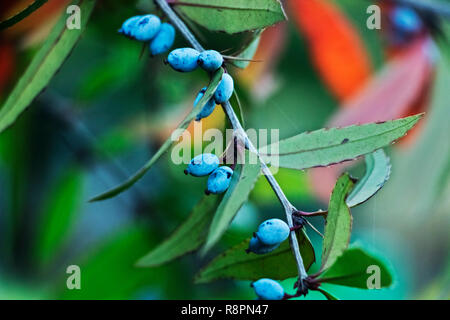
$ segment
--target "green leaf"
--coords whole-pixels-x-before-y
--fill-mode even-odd
[[[72,257],[70,263],[80,266],[81,273],[81,290],[67,290],[66,281],[68,276],[65,272],[66,265],[56,270],[58,279],[54,282],[55,288],[58,292],[57,299],[106,300],[137,299],[139,293],[150,288],[169,286],[176,286],[173,279],[177,279],[176,271],[171,267],[157,268],[150,270],[135,267],[134,264],[137,259],[148,251],[154,242],[148,230],[148,226],[138,225],[124,225],[119,232],[114,233],[96,246],[89,246],[82,256]]]
[[[379,268],[380,283],[380,287],[389,287],[392,283],[392,276],[388,268],[382,260],[369,254],[360,248],[355,247],[347,249],[326,271],[324,271],[319,277],[320,282],[330,283],[340,285],[364,289],[368,289],[367,283],[370,276],[375,275],[375,274],[371,268]]]
[[[263,31],[261,30],[254,33],[254,34],[250,40],[245,46],[243,50],[237,55],[237,58],[249,60],[251,60],[254,56],[257,50],[260,41],[261,35]],[[235,66],[239,68],[244,69],[250,64],[250,61],[240,60],[230,60],[229,62]]]
[[[38,235],[36,241],[36,247],[34,252],[42,265],[44,265],[50,261],[61,247],[69,232],[73,224],[75,216],[81,204],[81,199],[83,184],[83,176],[82,171],[78,168],[64,169],[66,171],[54,187],[48,194],[50,199],[45,203],[42,214],[39,220]]]
[[[419,121],[423,114],[419,114],[413,116],[381,123],[374,123],[362,125],[355,125],[342,128],[322,129],[308,133],[303,133],[268,146],[261,148],[260,152],[264,159],[269,162],[274,166],[301,170],[314,167],[326,166],[354,159],[361,156],[375,151],[390,144],[403,136]],[[267,153],[269,149],[271,153]]]
[[[326,223],[322,251],[322,262],[321,271],[331,266],[342,253],[347,249],[350,239],[351,234],[352,218],[349,208],[346,203],[346,197],[353,187],[353,183],[348,174],[343,174],[337,181],[330,199],[328,214],[326,219]]]
[[[205,241],[208,228],[216,208],[219,201],[219,197],[205,196],[194,208],[188,218],[170,237],[139,260],[136,265],[139,267],[152,267],[159,266],[195,250]]]
[[[242,205],[246,202],[250,193],[259,177],[261,168],[259,162],[256,164],[249,163],[248,155],[246,157],[245,164],[240,165],[238,164],[229,187],[222,200],[215,214],[209,230],[207,240],[202,252],[205,253],[217,243],[225,232]]]
[[[287,19],[281,4],[278,0],[180,0],[182,1],[173,0],[169,1],[179,10],[190,19],[202,26],[212,31],[223,31],[230,34],[264,28]]]
[[[297,276],[298,272],[295,259],[292,253],[290,246],[289,241],[284,241],[279,248],[272,252],[264,255],[259,255],[252,253],[246,253],[250,239],[246,239],[245,241],[229,249],[214,259],[196,275],[195,283],[205,283],[220,279],[227,278],[242,280],[257,280],[265,277],[277,280],[282,280]],[[315,260],[314,250],[312,245],[304,231],[297,233],[301,253],[304,263],[306,269],[309,269],[312,264]]]
[[[221,67],[213,76],[204,95],[197,105],[186,117],[179,125],[176,132],[168,138],[152,158],[139,170],[130,178],[118,186],[110,190],[91,199],[90,202],[105,200],[113,197],[121,193],[129,188],[142,178],[146,173],[156,162],[177,140],[182,135],[183,131],[178,129],[186,129],[192,121],[202,109],[207,102],[213,95],[222,78],[223,70]]]
[[[92,0],[81,0],[72,2],[80,6],[82,14],[81,25],[81,29],[68,30],[66,27],[66,16],[65,12],[51,32],[48,38],[36,55],[27,69],[20,79],[0,110],[0,132],[4,131],[8,126],[12,125],[19,116],[32,102],[41,91],[45,88],[64,62],[74,47],[84,30],[95,5],[96,1]]]
[[[319,288],[316,290],[323,294],[326,298],[328,300],[341,300],[329,292],[327,291],[322,288]]]
[[[347,198],[346,202],[349,207],[354,207],[366,201],[378,192],[384,185],[389,178],[390,177],[391,167],[389,159],[383,150],[383,148],[365,156],[366,170],[364,177],[359,180]]]
[[[0,30],[2,30],[12,26],[21,21],[38,9],[48,1],[49,0],[36,0],[26,8],[13,16],[1,22],[0,23]]]

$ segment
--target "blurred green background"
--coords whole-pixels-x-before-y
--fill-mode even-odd
[[[122,182],[148,159],[191,107],[195,94],[208,80],[204,73],[179,74],[163,64],[164,57],[149,58],[146,53],[141,56],[142,45],[117,35],[117,30],[126,18],[139,13],[153,11],[150,1],[104,1],[99,3],[78,45],[47,88],[13,126],[0,135],[0,299],[253,299],[254,295],[248,282],[224,280],[205,285],[194,285],[194,274],[218,253],[248,237],[264,218],[283,217],[283,211],[264,178],[260,180],[219,245],[205,257],[193,254],[158,268],[135,268],[133,263],[168,236],[183,220],[202,195],[204,180],[184,176],[182,166],[175,166],[167,155],[134,187],[114,199],[95,203],[87,202],[90,198]],[[427,106],[426,125],[411,144],[402,148],[396,145],[388,149],[393,165],[391,180],[372,200],[354,210],[352,242],[357,242],[388,260],[395,274],[395,285],[390,289],[364,291],[331,285],[327,287],[342,299],[448,299],[450,295],[449,227],[450,223],[450,157],[448,136],[450,113],[447,96]],[[265,69],[260,80],[250,74],[235,76],[247,128],[280,128],[280,138],[324,127],[331,116],[338,112],[340,103],[327,88],[312,62],[307,42],[292,18],[274,34],[279,53],[267,56],[272,60],[261,63]],[[45,15],[29,28],[0,35],[3,54],[10,45],[14,53],[10,56],[2,55],[3,63],[13,67],[0,95],[2,103],[46,36],[30,36],[43,22]],[[384,44],[380,33],[366,29],[366,1],[341,0],[339,6],[361,37],[377,70],[385,65]],[[306,173],[283,169],[276,176],[294,206],[306,211],[324,208],[328,205],[317,197]],[[206,47],[221,50],[240,47],[249,35],[228,36],[209,32],[195,25]],[[81,290],[68,290],[66,268],[70,265],[79,265],[81,269]],[[217,110],[204,126],[223,126],[224,116]],[[309,230],[316,252],[320,252],[321,238]],[[364,169],[358,161],[350,170],[359,176]],[[312,218],[312,223],[321,230],[324,224],[320,218]],[[175,47],[186,46],[178,33]],[[307,299],[323,299],[321,295],[312,292]],[[444,87],[450,83],[449,77],[440,80]],[[294,280],[282,282],[290,290]],[[443,42],[440,47],[447,51],[450,44]],[[6,76],[6,67],[0,70]]]

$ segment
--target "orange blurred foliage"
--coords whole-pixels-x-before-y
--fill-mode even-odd
[[[326,84],[339,100],[345,100],[357,92],[365,84],[372,74],[372,66],[369,57],[363,44],[355,28],[338,8],[330,0],[289,0],[288,15],[292,15],[294,19],[310,46],[311,57],[322,78]]]
[[[267,74],[271,72],[277,61],[284,47],[286,30],[286,25],[283,23],[279,23],[264,30],[262,34],[256,51],[253,60],[259,60],[256,62],[251,62],[246,69],[235,71],[240,81],[245,85],[249,87],[255,86],[258,81],[264,78]]]
[[[58,17],[61,12],[71,1],[66,0],[60,0],[56,1],[49,1],[37,10],[18,23],[11,27],[4,30],[4,36],[8,38],[12,38],[16,39],[18,37],[33,34],[40,31],[38,30],[50,22],[54,22]],[[13,16],[22,11],[35,1],[31,0],[2,0],[2,10],[0,19],[4,20]]]

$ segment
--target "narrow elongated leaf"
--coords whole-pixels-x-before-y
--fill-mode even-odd
[[[378,192],[383,186],[389,178],[391,170],[390,160],[382,149],[375,152],[365,156],[366,170],[365,174],[357,183],[347,198],[346,202],[349,207],[354,207],[366,201]]]
[[[421,118],[423,114],[418,114],[410,117],[379,123],[374,123],[357,126],[357,125],[342,128],[322,129],[308,133],[304,133],[281,141],[275,144],[261,148],[260,152],[266,160],[275,166],[300,170],[314,167],[327,166],[345,161],[352,160],[386,146],[405,135]],[[268,154],[268,150],[279,150],[275,153]]]
[[[139,170],[130,178],[118,186],[102,194],[97,196],[90,200],[91,202],[103,200],[111,198],[121,193],[129,188],[142,178],[146,173],[156,162],[177,140],[182,135],[183,131],[178,129],[186,129],[192,121],[202,109],[207,102],[213,95],[222,77],[223,71],[221,67],[213,76],[203,97],[198,103],[180,124],[175,132],[164,143],[151,159]]]
[[[242,280],[257,280],[261,278],[269,278],[277,280],[282,280],[297,276],[298,272],[295,259],[292,252],[288,241],[284,241],[279,248],[272,252],[264,255],[259,255],[252,253],[247,254],[245,251],[248,247],[250,239],[246,240],[218,256],[196,275],[195,283],[205,283],[220,279],[227,278]],[[315,260],[314,250],[311,243],[303,230],[297,234],[301,253],[306,270],[310,267]]]
[[[212,31],[223,31],[231,34],[246,31],[260,29],[269,26],[286,19],[286,17],[280,2],[276,0],[179,0],[169,0],[172,4],[190,19],[202,26]]]
[[[157,287],[171,283],[176,277],[174,268],[168,267],[149,270],[137,268],[133,265],[138,258],[149,250],[154,241],[148,230],[148,226],[142,225],[131,225],[125,224],[120,230],[115,232],[97,245],[89,247],[87,252],[82,255],[72,257],[71,263],[80,267],[81,271],[81,290],[68,290],[65,285],[58,285],[67,281],[66,266],[61,267],[59,272],[55,272],[56,279],[55,289],[60,293],[54,298],[68,300],[89,300],[94,299],[113,300],[142,298],[142,294],[148,293],[148,288]]]
[[[69,168],[63,175],[49,193],[49,199],[45,202],[38,227],[37,238],[35,242],[36,246],[34,252],[40,264],[44,265],[53,259],[67,238],[75,220],[75,216],[82,202],[82,198],[83,176],[82,171],[78,168]]]
[[[23,10],[11,17],[5,20],[0,22],[0,30],[2,30],[12,26],[24,19],[32,13],[38,9],[48,1],[49,0],[35,0],[33,3],[28,6]]]
[[[353,183],[348,174],[344,174],[339,178],[333,191],[330,200],[329,209],[326,221],[325,231],[322,250],[322,270],[326,269],[333,264],[336,260],[347,248],[350,240],[352,220],[350,210],[346,203],[346,197],[353,187]]]
[[[203,249],[203,253],[207,252],[215,244],[219,241],[222,236],[243,204],[247,201],[249,195],[260,174],[260,166],[259,162],[256,164],[250,164],[247,156],[244,165],[238,165],[233,175],[233,177],[229,187],[218,208],[210,227],[207,240],[204,248]]]
[[[195,250],[205,241],[209,224],[219,201],[219,197],[211,197],[205,196],[194,208],[191,214],[185,222],[166,240],[143,257],[137,262],[137,266],[142,267],[152,267],[161,265],[193,251]]]
[[[320,281],[323,282],[358,288],[364,289],[368,289],[368,283],[372,284],[369,278],[371,276],[375,277],[379,276],[380,283],[380,287],[389,287],[392,283],[392,276],[388,268],[383,261],[378,258],[371,255],[362,249],[360,248],[354,247],[348,249],[324,272],[319,277]]]
[[[316,290],[323,294],[326,298],[328,300],[341,300],[329,292],[327,291],[322,288],[319,288]]]
[[[251,60],[254,56],[257,50],[260,41],[262,30],[257,32],[256,32],[254,36],[251,39],[246,45],[244,49],[237,55],[238,58]],[[230,63],[239,68],[244,69],[250,64],[250,61],[240,60],[230,60]]]
[[[18,116],[31,104],[33,100],[47,85],[66,59],[77,42],[85,28],[96,2],[95,0],[79,0],[72,3],[79,5],[82,13],[81,29],[68,30],[66,27],[66,15],[62,14],[61,18],[51,32],[47,40],[35,56],[27,69],[24,73],[0,110],[0,132],[14,123]]]

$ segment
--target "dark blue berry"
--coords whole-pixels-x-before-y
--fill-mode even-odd
[[[222,77],[221,81],[215,92],[214,97],[216,101],[217,104],[221,104],[224,103],[229,100],[233,93],[234,87],[234,83],[232,78],[229,74],[225,73]]]
[[[146,42],[154,38],[158,32],[160,28],[161,23],[159,17],[154,15],[150,14],[146,15],[140,17],[135,26],[132,32],[132,36],[137,40]]]
[[[198,64],[205,70],[210,72],[214,72],[222,66],[224,60],[223,59],[222,55],[218,52],[214,50],[207,50],[202,52],[201,52],[198,58]]]
[[[172,68],[178,71],[183,72],[189,72],[195,70],[198,66],[197,59],[198,61],[199,52],[192,48],[179,48],[171,51],[168,57],[168,62]]]
[[[214,170],[218,168],[219,164],[219,160],[217,156],[209,153],[205,153],[197,156],[192,159],[185,171],[186,174],[190,174],[197,177],[206,176],[213,172]]]
[[[196,121],[200,121],[200,120],[209,116],[214,110],[216,106],[216,104],[214,98],[212,97],[204,106],[201,111],[196,117]],[[195,108],[203,96],[206,91],[207,87],[205,87],[200,90],[194,102],[194,108]]]
[[[252,252],[256,254],[264,254],[269,253],[273,251],[278,248],[280,244],[277,244],[272,246],[268,246],[262,243],[256,235],[254,235],[250,240],[248,249],[245,251],[248,253]]]
[[[225,192],[228,188],[230,184],[233,173],[232,169],[226,166],[222,166],[213,171],[209,177],[207,183],[207,188],[206,193],[208,194],[212,193],[213,194],[219,194]]]
[[[162,23],[159,31],[151,42],[149,46],[150,52],[152,56],[164,53],[171,48],[174,42],[175,36],[175,29],[171,24],[167,23]]]
[[[264,245],[271,246],[279,244],[288,238],[290,233],[290,229],[286,222],[282,220],[278,219],[271,219],[267,220],[260,225],[256,234],[258,238]]]
[[[271,279],[263,278],[252,283],[251,287],[252,286],[256,294],[260,299],[265,300],[282,300],[285,295],[283,287],[276,281]]]

